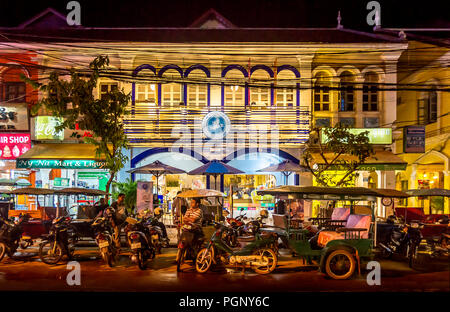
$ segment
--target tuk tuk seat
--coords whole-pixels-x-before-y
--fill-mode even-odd
[[[369,231],[371,224],[371,215],[359,215],[353,214],[348,216],[347,222],[345,227],[339,228],[334,231],[323,231],[319,233],[318,242],[318,246],[325,247],[330,240],[346,239],[367,239],[369,235]]]
[[[272,214],[273,222],[274,226],[273,224],[274,230],[272,231],[276,233],[279,235],[287,236],[288,223],[288,219],[286,215],[276,214]],[[289,233],[296,236],[300,236],[304,234],[305,230],[301,229],[293,228],[289,228]],[[266,229],[265,227],[264,231],[268,231],[267,227]]]
[[[331,218],[309,218],[309,221],[312,221],[312,224],[317,226],[318,229],[323,228],[325,228],[329,230],[334,230],[339,227],[343,227],[345,224],[349,215],[350,215],[350,208],[348,207],[335,207],[332,213]]]

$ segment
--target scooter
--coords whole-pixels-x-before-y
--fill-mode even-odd
[[[225,265],[229,265],[242,268],[242,274],[247,267],[252,268],[257,274],[266,274],[270,273],[276,268],[278,260],[276,251],[269,247],[274,244],[275,238],[271,235],[264,237],[257,232],[253,241],[247,243],[243,248],[235,249],[228,245],[224,239],[231,228],[219,223],[214,222],[216,229],[207,246],[199,251],[196,260],[196,269],[198,273],[204,273],[211,269],[213,264],[217,264],[221,263]]]
[[[169,247],[169,243],[168,238],[164,238],[162,229],[161,229],[159,221],[160,217],[156,216],[152,217],[148,217],[145,223],[150,233],[151,242],[155,247],[158,254],[161,254],[161,248],[165,248]]]
[[[420,231],[421,228],[423,228],[423,224],[419,222],[412,222],[408,224],[399,224],[393,227],[390,234],[388,237],[387,241],[377,243],[380,247],[381,251],[381,256],[386,259],[391,258],[394,254],[398,254],[409,259],[409,266],[413,268],[418,264],[418,252],[419,246],[423,237]]]
[[[20,216],[19,221],[15,223],[0,217],[1,226],[0,229],[0,262],[4,257],[6,253],[10,258],[15,253],[18,247],[24,244],[28,244],[28,238],[22,238],[23,231],[22,224],[28,221],[30,217],[27,213],[24,215]]]
[[[40,244],[39,249],[39,256],[42,262],[50,265],[54,265],[60,261],[64,255],[67,255],[68,259],[72,259],[74,250],[74,242],[71,238],[73,236],[69,233],[70,223],[70,217],[63,216],[53,219],[51,228],[49,234],[43,236],[43,240]]]
[[[113,231],[111,223],[111,216],[107,216],[103,217],[97,217],[92,224],[93,229],[95,234],[95,240],[100,250],[101,255],[103,260],[111,267],[112,267],[116,257],[117,257],[118,251],[115,244],[113,240]]]
[[[144,223],[146,219],[141,219],[132,224],[127,225],[127,238],[131,251],[131,261],[138,264],[138,266],[141,270],[145,270],[146,266],[146,261],[150,259],[154,259],[156,251],[155,247],[152,243],[150,231]]]
[[[187,260],[191,259],[195,261],[198,252],[203,244],[204,240],[203,231],[202,236],[196,235],[193,231],[192,225],[186,224],[181,227],[181,232],[178,244],[178,248],[176,258],[177,268],[177,272],[181,272],[181,265]]]

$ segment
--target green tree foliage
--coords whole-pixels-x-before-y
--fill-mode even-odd
[[[352,134],[349,130],[348,126],[338,124],[332,128],[313,128],[310,133],[310,137],[303,152],[302,160],[307,169],[312,173],[315,178],[318,185],[332,187],[347,186],[353,183],[357,174],[358,167],[365,163],[366,159],[374,154],[373,147],[369,142],[368,131],[357,134]],[[323,144],[320,139],[320,131],[328,140]],[[338,170],[340,174],[336,175],[330,174],[330,170]],[[317,165],[313,158],[312,154],[319,155],[320,160],[316,159]]]
[[[126,194],[125,195],[125,199],[124,203],[126,207],[130,212],[135,212],[133,211],[136,205],[137,195],[137,182],[132,181],[129,177],[125,182],[113,182],[113,187],[115,190],[113,193],[113,197],[115,201],[120,193]]]
[[[33,108],[31,113],[36,114],[39,108],[43,107],[54,116],[64,118],[63,122],[55,129],[59,131],[65,129],[75,129],[76,124],[82,129],[90,131],[93,137],[84,137],[85,142],[96,146],[96,155],[99,159],[104,157],[106,161],[105,169],[109,170],[110,176],[105,189],[109,191],[111,183],[120,169],[127,160],[127,156],[123,154],[123,149],[127,147],[127,140],[123,128],[122,117],[131,98],[130,94],[125,94],[123,90],[112,90],[102,96],[102,98],[96,99],[94,95],[94,90],[97,86],[99,77],[109,64],[109,58],[105,56],[98,56],[89,65],[90,70],[88,74],[83,74],[72,68],[68,80],[66,75],[62,75],[56,71],[50,74],[48,83],[39,83],[22,76],[23,79],[45,95]]]

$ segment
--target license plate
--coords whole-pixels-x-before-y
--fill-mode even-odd
[[[102,242],[99,243],[99,248],[102,248],[110,246],[108,245],[110,244],[106,241]]]
[[[132,243],[131,245],[131,249],[137,249],[141,248],[141,243],[140,242],[138,243]]]

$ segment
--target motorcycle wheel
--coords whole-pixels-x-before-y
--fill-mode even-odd
[[[107,263],[109,267],[112,267],[113,265],[113,261],[112,261],[113,256],[112,255],[109,251],[107,247],[105,247],[101,249],[101,251],[102,259]]]
[[[63,249],[60,243],[59,242],[51,241],[47,241],[40,244],[39,251],[39,256],[42,262],[43,262],[49,265],[53,265],[59,262],[63,256]]]
[[[424,255],[418,253],[418,249],[419,249],[417,245],[413,245],[415,246],[411,246],[409,258],[409,267],[417,271],[424,271],[426,268],[426,260]]]
[[[140,250],[137,255],[138,261],[138,265],[139,269],[144,270],[146,269],[145,261],[144,256],[142,250]]]
[[[180,272],[181,270],[181,265],[184,263],[186,255],[186,248],[181,248],[183,249],[178,249],[176,258],[177,266],[177,272]]]
[[[0,260],[1,262],[4,257],[5,256],[7,247],[6,246],[3,242],[0,242]]]
[[[203,273],[207,272],[210,268],[212,263],[213,258],[213,254],[209,248],[203,248],[198,254],[196,260],[196,271],[199,273]]]
[[[352,276],[355,271],[356,266],[356,262],[352,254],[348,251],[344,249],[339,249],[332,252],[327,256],[325,266],[325,271],[328,276],[334,279],[348,279]]]
[[[267,266],[253,267],[253,269],[256,273],[261,274],[268,274],[272,272],[273,272],[277,265],[277,255],[274,250],[273,250],[269,248],[263,248],[265,249],[260,249],[255,252],[255,254],[260,256],[265,257],[268,259],[268,264]]]

